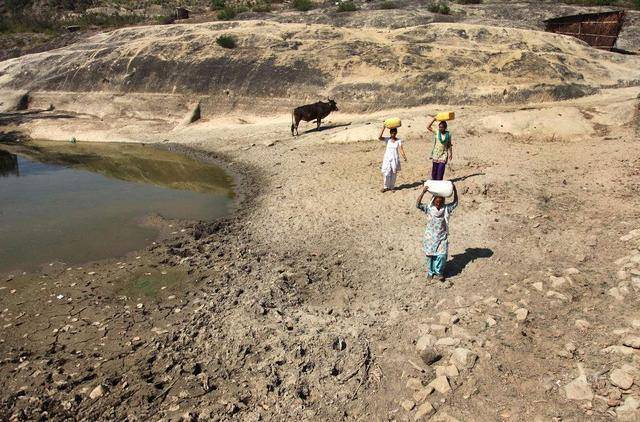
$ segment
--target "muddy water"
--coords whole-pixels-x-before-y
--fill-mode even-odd
[[[220,168],[152,147],[135,145],[78,144],[40,142],[22,146],[0,145],[0,273],[19,270],[29,271],[55,261],[76,264],[109,257],[116,257],[148,245],[158,234],[157,228],[148,222],[151,216],[158,215],[168,218],[209,221],[228,214],[233,198],[232,179]]]

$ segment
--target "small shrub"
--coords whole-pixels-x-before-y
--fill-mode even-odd
[[[230,20],[236,17],[237,13],[236,9],[231,7],[224,7],[223,9],[219,10],[217,14],[217,18],[220,20]]]
[[[385,0],[380,4],[379,8],[383,10],[387,10],[394,9],[398,8],[398,5],[393,1],[389,0]]]
[[[298,10],[299,11],[307,11],[313,9],[313,3],[309,0],[294,0],[292,4],[294,9]]]
[[[357,6],[356,5],[353,1],[349,0],[345,1],[341,1],[338,6],[338,12],[352,12],[357,10]]]
[[[226,0],[212,0],[211,2],[211,6],[213,10],[221,10],[225,8],[226,6]]]
[[[236,47],[236,41],[234,37],[233,36],[225,35],[221,35],[216,39],[216,43],[223,48],[232,49]]]
[[[458,3],[463,4],[481,4],[482,2],[482,0],[457,0]]]
[[[430,3],[427,8],[432,13],[444,14],[446,15],[450,14],[450,9],[448,5],[445,3],[440,2],[436,3]]]
[[[258,2],[253,6],[251,10],[254,12],[263,13],[272,11],[271,10],[271,4],[267,2]]]

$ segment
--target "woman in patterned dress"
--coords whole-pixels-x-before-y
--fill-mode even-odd
[[[440,196],[434,196],[428,205],[422,203],[423,197],[428,191],[428,187],[426,185],[417,199],[416,207],[424,212],[430,217],[424,234],[423,243],[423,249],[427,258],[428,270],[428,279],[436,278],[441,281],[445,281],[445,268],[448,252],[448,239],[449,217],[458,204],[458,194],[455,184],[453,188],[454,195],[453,202],[449,204],[445,204],[445,198]]]

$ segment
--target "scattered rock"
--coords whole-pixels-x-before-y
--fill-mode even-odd
[[[413,390],[419,390],[423,388],[423,384],[422,384],[421,380],[420,380],[416,378],[409,378],[406,383],[406,387]]]
[[[565,384],[564,389],[567,399],[572,400],[592,400],[594,396],[591,386],[587,381],[585,376],[581,375],[566,385]]]
[[[624,414],[632,413],[639,409],[640,409],[640,400],[637,399],[631,396],[627,396],[622,406],[616,409],[616,414],[620,417],[626,416]]]
[[[437,314],[438,316],[439,323],[445,325],[450,324],[452,319],[452,315],[448,312],[446,311],[442,311]]]
[[[459,372],[456,366],[454,365],[449,365],[447,366],[442,366],[436,367],[436,376],[446,376],[449,378],[453,378],[458,376]]]
[[[628,337],[623,340],[623,345],[626,346],[631,347],[635,349],[640,349],[640,337]]]
[[[98,385],[91,391],[89,395],[90,399],[94,400],[104,396],[105,392],[105,388],[101,385]]]
[[[624,390],[629,389],[633,384],[633,377],[629,374],[625,372],[620,369],[615,369],[610,373],[609,378],[612,384]]]
[[[615,354],[630,355],[634,354],[634,349],[630,347],[623,346],[617,345],[613,345],[615,346],[610,346],[603,349],[601,351],[606,354],[612,353]]]
[[[403,408],[408,412],[412,410],[415,406],[415,402],[414,402],[411,400],[405,399],[400,403]]]
[[[585,330],[589,328],[590,327],[590,323],[588,321],[581,319],[577,319],[576,321],[575,319],[575,324],[576,328],[583,330]]]
[[[570,299],[569,297],[561,293],[552,290],[548,290],[550,291],[547,291],[546,296],[551,298],[558,299],[564,301],[569,301]]]
[[[434,390],[435,389],[431,386],[427,386],[427,387],[421,389],[417,391],[413,394],[413,398],[415,402],[419,404],[425,401],[429,395],[431,395]]]
[[[435,348],[431,347],[426,348],[420,352],[420,357],[425,364],[430,365],[435,362],[436,362],[442,358],[442,356]]]
[[[539,291],[543,291],[543,283],[541,282],[534,282],[536,283],[532,283],[532,285],[535,289]]]
[[[520,308],[515,311],[516,319],[516,320],[520,322],[524,322],[527,318],[529,313],[527,309],[523,308]]]
[[[200,119],[201,117],[201,105],[199,101],[187,114],[183,120],[181,125],[187,125],[192,123]]]
[[[563,287],[566,283],[567,282],[565,278],[564,277],[560,277],[550,276],[550,282],[552,287],[556,289],[559,288]]]
[[[608,290],[607,294],[611,296],[615,299],[619,301],[623,301],[624,300],[624,296],[619,288],[615,287]]]
[[[430,329],[431,333],[439,337],[444,336],[446,333],[447,327],[442,325],[436,324],[431,324]]]
[[[421,352],[427,348],[430,347],[434,346],[436,342],[436,338],[433,336],[429,334],[425,334],[419,338],[416,344],[416,351]]]
[[[414,421],[418,421],[423,420],[427,418],[432,414],[436,411],[435,410],[432,405],[428,402],[425,402],[417,408],[416,414],[414,416]]]
[[[564,270],[564,273],[570,275],[575,275],[580,273],[581,272],[577,269],[572,267],[573,268],[568,268]]]
[[[443,337],[445,338],[438,339],[436,342],[436,346],[452,347],[460,344],[460,339],[449,337]]]
[[[474,366],[478,357],[477,355],[470,350],[465,348],[456,348],[453,352],[450,359],[450,363],[454,365],[461,371],[465,369],[472,369]]]
[[[435,378],[429,385],[430,386],[434,388],[434,390],[442,394],[446,394],[451,391],[451,388],[448,380],[446,376],[442,375]]]
[[[488,327],[492,327],[496,325],[497,324],[496,320],[491,317],[489,317],[486,319],[486,323]]]

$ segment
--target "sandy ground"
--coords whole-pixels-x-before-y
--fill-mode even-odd
[[[382,145],[375,140],[382,115],[331,115],[322,131],[309,130],[295,139],[288,134],[288,118],[208,121],[157,135],[173,143],[213,152],[244,177],[239,182],[244,195],[234,218],[213,226],[179,223],[149,249],[121,259],[68,269],[62,266],[34,276],[45,293],[22,298],[18,276],[3,280],[3,304],[2,365],[5,418],[29,419],[44,414],[54,418],[120,419],[129,418],[264,420],[299,418],[305,420],[411,420],[430,415],[436,420],[521,420],[638,418],[640,366],[636,351],[640,317],[634,304],[640,287],[639,159],[637,88],[625,88],[569,102],[532,104],[527,107],[465,107],[452,125],[456,156],[446,176],[457,181],[462,200],[452,219],[448,283],[427,282],[420,242],[426,219],[413,204],[430,165],[426,158],[430,146],[423,128],[428,108],[395,110],[406,121],[401,131],[410,161],[402,168],[397,191],[380,194]],[[184,284],[150,299],[108,295],[108,286],[147,272],[174,271]],[[50,308],[56,293],[73,299],[66,308]],[[47,119],[35,119],[20,126],[44,131]],[[88,123],[79,118],[78,132]]]
[[[148,142],[225,163],[238,180],[237,210],[231,218],[211,224],[154,219],[162,234],[155,244],[124,257],[72,267],[58,263],[32,274],[8,274],[0,277],[0,392],[2,419],[165,420],[528,420],[640,420],[640,315],[635,305],[640,293],[640,159],[639,58],[594,50],[569,38],[529,30],[533,17],[515,26],[513,10],[493,1],[491,10],[468,7],[468,21],[425,25],[420,16],[406,25],[375,27],[382,12],[350,14],[344,28],[313,20],[320,14],[281,16],[280,22],[248,21],[126,29],[97,35],[60,49],[0,62],[0,90],[14,89],[13,99],[29,90],[29,110],[0,114],[5,139],[39,138],[87,141]],[[458,118],[451,124],[455,158],[446,175],[457,182],[462,201],[452,217],[448,283],[427,282],[421,247],[425,218],[414,206],[421,184],[430,171],[431,138],[424,129],[427,114],[451,108]],[[395,191],[380,194],[383,145],[376,140],[383,118],[399,115],[408,158]],[[325,119],[321,132],[304,123],[299,138],[290,136],[290,104],[333,94],[341,110]],[[231,52],[214,47],[216,36],[229,32],[239,37],[239,48]],[[185,127],[179,122],[200,101],[203,119]]]

